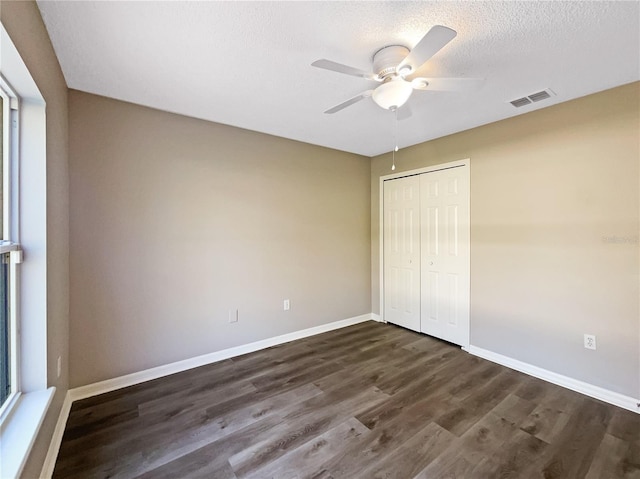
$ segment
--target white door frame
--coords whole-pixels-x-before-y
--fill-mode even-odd
[[[379,274],[380,318],[383,323],[387,322],[384,316],[384,193],[383,189],[385,181],[415,175],[437,171],[456,167],[467,166],[470,168],[471,164],[470,159],[459,160],[417,169],[400,172],[380,177],[379,186]],[[469,279],[470,277],[470,251],[467,252],[469,258],[468,267]],[[463,349],[468,349],[468,344]],[[469,191],[470,189],[470,178],[469,180]],[[470,249],[470,240],[468,246]]]

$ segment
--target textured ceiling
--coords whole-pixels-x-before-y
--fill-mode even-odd
[[[73,2],[40,0],[38,4],[69,87],[80,90],[203,119],[369,156],[389,151],[393,148],[393,114],[376,106],[370,98],[330,116],[322,111],[373,87],[378,83],[311,67],[313,61],[324,58],[370,71],[372,54],[385,45],[400,44],[412,48],[433,25],[440,24],[458,31],[458,36],[427,63],[420,73],[432,77],[473,77],[486,79],[478,90],[452,93],[416,91],[408,102],[413,115],[399,124],[398,140],[401,148],[613,87],[640,79],[640,2],[208,2]],[[516,109],[507,102],[549,87],[557,94],[549,100]]]

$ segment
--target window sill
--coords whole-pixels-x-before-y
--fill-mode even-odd
[[[20,395],[8,416],[4,419],[0,428],[0,478],[11,478],[18,477],[23,468],[54,395],[56,387],[51,387],[47,389]]]

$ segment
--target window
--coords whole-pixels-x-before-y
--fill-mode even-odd
[[[17,346],[16,291],[16,269],[15,265],[19,260],[20,252],[16,234],[17,230],[16,224],[17,218],[15,205],[13,200],[16,196],[16,185],[13,179],[17,177],[14,170],[16,158],[14,145],[17,139],[17,131],[18,99],[6,81],[0,77],[0,130],[1,134],[0,151],[0,156],[2,163],[0,170],[0,223],[1,227],[0,246],[0,410],[1,412],[11,396],[19,391],[17,368],[18,364]]]
[[[9,328],[8,301],[7,300],[8,282],[5,253],[0,259],[0,405],[4,404],[11,392],[10,369]],[[4,152],[5,148],[4,141],[5,134],[4,133],[6,122],[4,112],[5,96],[3,93],[0,97],[0,109],[3,113],[0,117],[0,132],[3,140],[0,144],[0,157],[4,159]],[[5,168],[0,168],[0,224],[4,225],[2,210],[3,210],[5,202],[3,196],[4,189],[2,183],[5,176],[2,170]]]
[[[0,43],[2,50],[0,59],[1,137],[1,178],[0,273],[0,346],[0,375],[3,403],[0,407],[0,460],[2,477],[21,477],[24,466],[55,393],[55,386],[49,386],[47,352],[47,266],[48,250],[46,221],[47,193],[46,103],[13,42],[0,20]],[[23,249],[28,260],[21,265]]]
[[[10,351],[10,330],[8,293],[8,273],[7,275],[8,252],[1,255],[0,268],[0,404],[4,404],[10,395],[12,390]]]

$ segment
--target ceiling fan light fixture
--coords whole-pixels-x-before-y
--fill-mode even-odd
[[[412,71],[412,69],[411,65],[404,65],[397,70],[397,73],[404,78],[405,77],[409,75]]]
[[[411,95],[413,88],[411,84],[400,77],[386,82],[376,88],[373,92],[372,97],[376,104],[385,109],[399,108],[404,105]]]

